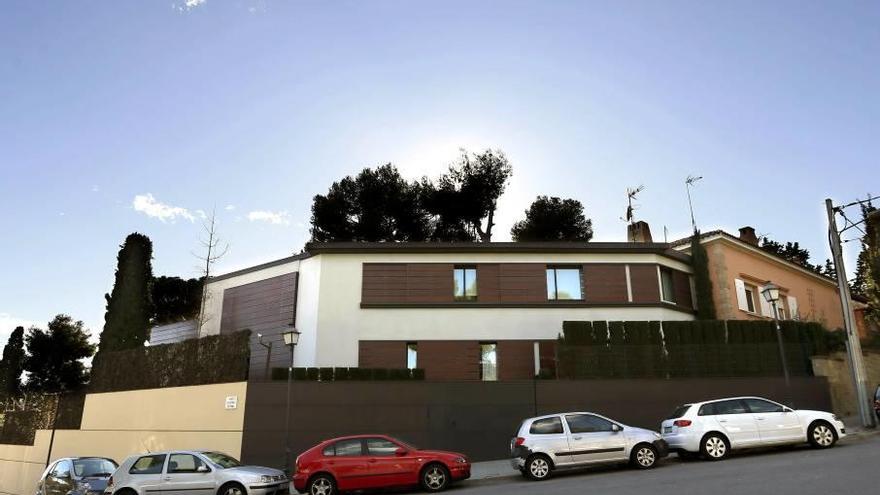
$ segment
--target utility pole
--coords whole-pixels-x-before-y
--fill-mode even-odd
[[[829,225],[829,241],[835,266],[847,338],[847,351],[849,356],[852,376],[856,391],[859,413],[864,427],[875,427],[873,411],[869,404],[867,389],[867,376],[864,365],[860,341],[855,325],[855,318],[851,303],[851,299],[841,247],[841,242],[836,221],[836,213],[841,209],[834,206],[831,199],[825,199]]]

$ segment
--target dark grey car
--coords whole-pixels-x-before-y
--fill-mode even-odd
[[[37,484],[36,495],[93,495],[103,493],[109,478],[119,465],[111,459],[98,457],[75,457],[73,458],[62,458],[55,461],[45,470]]]

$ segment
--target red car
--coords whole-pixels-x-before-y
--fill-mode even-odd
[[[420,450],[401,441],[384,435],[358,435],[327,440],[301,454],[295,461],[293,483],[298,492],[313,495],[334,495],[344,491],[421,485],[426,491],[435,492],[445,489],[453,482],[470,478],[470,463],[464,455],[450,452]]]

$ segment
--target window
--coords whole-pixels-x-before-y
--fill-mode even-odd
[[[241,463],[236,459],[223,453],[217,452],[203,452],[202,454],[219,467],[224,469],[228,468],[232,468],[241,466]]]
[[[167,473],[193,473],[198,472],[198,469],[203,466],[207,468],[206,464],[199,458],[191,454],[179,454],[171,454],[169,458]]]
[[[395,443],[385,439],[379,438],[368,438],[366,441],[368,455],[373,456],[394,456],[396,452],[400,447]]]
[[[571,268],[549,267],[546,271],[548,300],[579,300],[583,299],[582,293],[581,276],[581,272],[580,268]]]
[[[755,313],[755,304],[754,297],[755,289],[750,286],[746,286],[745,291],[746,299],[746,303],[748,312]]]
[[[673,303],[675,302],[674,290],[673,273],[671,269],[663,267],[659,267],[661,287],[662,291],[661,296],[663,301]]]
[[[531,434],[563,434],[563,428],[561,420],[559,417],[553,417],[551,418],[546,418],[533,421],[528,432]]]
[[[325,448],[323,452],[323,456],[362,456],[362,441],[359,439],[352,439],[350,440],[342,440]]]
[[[140,457],[133,465],[128,473],[137,475],[144,474],[161,474],[166,457],[163,453],[159,455],[153,455]]]
[[[753,413],[770,413],[783,412],[783,406],[761,399],[744,399],[749,409]]]
[[[497,344],[493,343],[484,343],[480,345],[480,364],[481,380],[486,381],[497,381]]]
[[[73,461],[73,468],[74,472],[77,477],[110,476],[116,469],[117,465],[112,461],[107,459],[97,458],[86,458],[82,459],[77,459]]]
[[[67,479],[71,477],[71,465],[70,461],[65,460],[57,463],[52,472],[51,475],[53,478],[61,480]]]
[[[686,404],[678,407],[673,411],[671,415],[670,415],[665,419],[675,419],[679,418],[683,416],[687,413],[691,406],[690,404]]]
[[[782,301],[782,299],[781,298],[778,302],[777,300],[777,305],[778,319],[783,320],[787,319],[786,318],[786,313],[784,305]]]
[[[708,403],[710,404],[705,404],[701,406],[698,412],[698,416],[708,416],[715,415],[715,403]]]
[[[714,415],[735,414],[741,414],[749,412],[744,402],[738,399],[732,399],[734,400],[729,400],[717,402],[714,405]]]
[[[605,419],[596,416],[585,414],[579,415],[566,415],[565,417],[571,433],[587,433],[612,431],[612,427],[613,423]]]
[[[458,301],[475,301],[477,298],[477,271],[475,267],[454,267],[454,299]]]
[[[418,347],[417,343],[406,343],[406,353],[407,369],[413,369],[417,368],[417,351]]]

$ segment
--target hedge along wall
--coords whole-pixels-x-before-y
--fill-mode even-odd
[[[234,382],[247,380],[250,354],[249,341],[250,330],[191,339],[176,343],[151,346],[102,354],[100,361],[92,371],[88,392],[94,393]]]
[[[774,322],[733,320],[726,321],[705,320],[701,321],[634,321],[630,322],[580,321],[565,321],[557,349],[558,373],[559,378],[656,378],[778,376],[782,369]],[[817,323],[808,322],[784,321],[781,325],[787,365],[792,376],[812,376],[811,356],[825,354],[835,347],[838,337]]]

